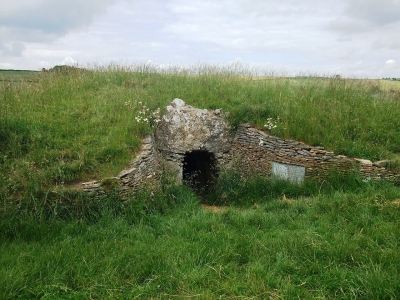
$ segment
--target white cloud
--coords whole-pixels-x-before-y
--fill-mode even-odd
[[[363,33],[369,30],[370,30],[370,23],[364,20],[345,17],[340,17],[338,18],[330,21],[327,27],[328,28],[332,30],[340,32],[343,34],[347,35]]]
[[[246,2],[242,1],[192,1],[190,5],[180,0],[170,1],[169,7],[174,14],[174,22],[166,25],[165,30],[169,34],[183,40],[204,45],[206,49],[218,51],[234,52],[233,57],[244,54],[261,53],[274,53],[279,52],[284,53],[295,49],[301,55],[307,56],[315,51],[323,52],[331,40],[328,36],[319,35],[321,28],[315,24],[320,24],[329,13],[328,11],[316,13],[321,8],[314,5],[294,5],[294,1],[271,1],[267,2],[255,1]],[[314,46],[310,52],[310,44]]]
[[[0,63],[0,68],[3,69],[12,69],[13,67],[13,65],[9,63]]]
[[[28,43],[48,43],[71,32],[87,28],[93,21],[95,17],[105,13],[108,6],[118,1],[116,0],[87,0],[83,1],[75,0],[59,0],[55,1],[51,0],[17,0],[2,0],[0,12],[0,55],[5,56],[20,56]]]
[[[378,1],[374,0],[348,0],[342,3],[341,9],[341,13],[334,19],[329,22],[328,28],[335,30],[344,34],[356,34],[369,31],[400,22],[400,2],[397,0],[382,0]]]
[[[76,66],[78,64],[76,60],[75,60],[71,57],[67,56],[69,57],[65,57],[61,64],[63,65]]]
[[[345,12],[348,16],[369,22],[373,26],[381,26],[393,23],[400,22],[400,1],[396,0],[378,0],[380,1],[372,0],[347,0],[348,5]]]
[[[27,37],[30,31],[38,31],[43,35],[43,39],[47,35],[61,36],[71,30],[83,28],[92,23],[94,17],[105,12],[108,6],[116,2],[116,0],[90,0],[80,1],[76,0],[72,1],[62,0],[55,1],[51,0],[41,0],[37,1],[27,0],[2,0],[2,7],[0,14],[1,26],[7,30],[15,30],[20,37]]]
[[[400,77],[400,66],[397,62],[397,61],[393,59],[390,59],[385,62],[384,66],[385,67],[380,70],[380,77],[394,77],[396,78]]]
[[[396,64],[396,61],[391,59],[389,60],[387,60],[386,63],[387,66],[392,66]]]
[[[400,38],[400,13],[398,0],[375,0],[300,1],[292,0],[191,0],[91,0],[57,0],[3,0],[0,12],[0,64],[23,69],[28,68],[33,69],[48,68],[60,63],[105,64],[111,61],[124,64],[152,61],[159,68],[166,68],[172,65],[192,65],[198,63],[229,64],[240,58],[240,64],[278,70],[291,73],[335,74],[339,72],[344,76],[379,76],[385,72],[397,72],[396,68],[383,63],[389,58],[399,62]]]
[[[25,46],[23,43],[19,42],[12,42],[8,44],[1,44],[0,42],[0,53],[6,56],[14,56],[18,57],[22,55],[23,51],[25,50]]]

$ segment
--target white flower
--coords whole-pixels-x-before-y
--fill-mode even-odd
[[[271,130],[275,128],[277,128],[277,124],[273,121],[273,118],[267,118],[267,123],[263,126],[265,127],[269,130]],[[279,117],[277,119],[279,122]]]

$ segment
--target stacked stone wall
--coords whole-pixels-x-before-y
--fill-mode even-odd
[[[153,135],[144,139],[139,155],[135,159],[128,168],[120,172],[116,177],[121,183],[121,194],[125,196],[129,194],[132,190],[136,190],[145,185],[146,184],[152,184],[157,183],[161,172],[160,167],[160,160],[159,155],[155,147],[154,137]]]
[[[364,179],[377,179],[384,178],[392,181],[399,180],[400,176],[388,170],[369,161],[340,155],[335,155],[333,152],[327,151],[322,147],[310,146],[298,141],[288,140],[269,135],[248,125],[243,125],[238,127],[231,150],[234,163],[245,175],[256,174],[267,176],[271,176],[271,163],[275,162],[305,167],[305,178],[321,178],[327,175],[331,171],[342,173],[348,173],[357,170]]]
[[[95,197],[99,198],[105,195],[107,191],[113,188],[117,189],[122,197],[126,197],[134,191],[137,190],[146,185],[157,185],[160,175],[160,158],[158,153],[155,148],[154,136],[149,136],[143,140],[141,148],[134,160],[130,163],[128,167],[122,171],[117,176],[101,181],[95,181],[83,183],[81,188],[86,192],[90,193]]]

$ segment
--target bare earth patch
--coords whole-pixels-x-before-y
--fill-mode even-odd
[[[390,203],[393,205],[400,206],[400,199],[397,199],[393,201]]]

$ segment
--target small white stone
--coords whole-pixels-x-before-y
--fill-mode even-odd
[[[176,108],[177,107],[182,107],[186,105],[184,101],[180,99],[177,98],[173,100],[171,104],[172,106]]]
[[[373,165],[373,164],[370,160],[355,158],[355,160],[359,161],[361,164],[366,165]]]

